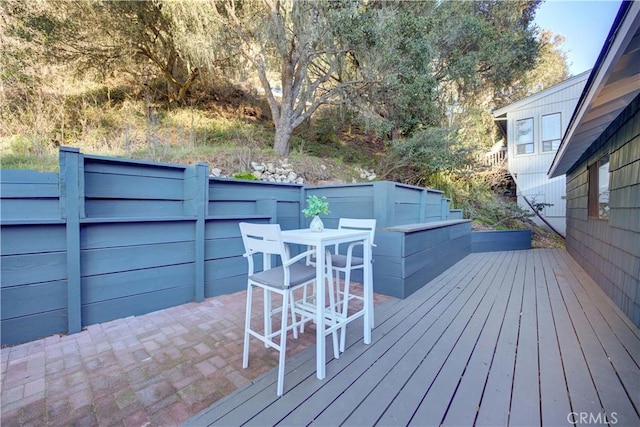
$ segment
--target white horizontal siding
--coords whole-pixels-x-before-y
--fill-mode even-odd
[[[548,180],[547,172],[555,156],[556,151],[542,152],[542,116],[555,113],[561,113],[561,131],[563,136],[586,82],[586,76],[575,80],[575,84],[570,84],[561,90],[550,91],[549,95],[541,97],[532,97],[532,102],[526,102],[507,112],[507,129],[508,169],[516,180],[518,197],[518,203],[525,209],[529,209],[522,196],[538,203],[549,203],[553,205],[542,210],[543,216],[563,222],[566,214],[566,202],[565,198],[566,190],[564,176]],[[533,129],[534,153],[526,155],[516,155],[516,121],[533,117]]]
[[[541,119],[543,115],[561,112],[561,130],[564,134],[583,88],[585,81],[580,81],[575,84],[569,86],[563,90],[554,92],[547,96],[530,103],[523,105],[519,108],[507,113],[507,136],[509,160],[509,169],[511,173],[530,172],[547,172],[555,155],[555,152],[542,152],[542,138]],[[533,118],[534,140],[534,153],[527,155],[517,155],[515,141],[516,121],[527,118]]]

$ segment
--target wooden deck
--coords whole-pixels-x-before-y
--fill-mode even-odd
[[[348,349],[339,358],[328,361],[326,379],[318,380],[315,375],[315,347],[287,360],[284,397],[276,398],[276,374],[273,370],[189,420],[186,425],[345,425],[349,426],[448,425],[538,425],[605,424],[625,426],[640,425],[640,332],[564,250],[538,249],[534,250],[471,254],[407,299],[390,301],[376,308],[376,324],[371,345],[363,345],[361,326],[349,327]]]

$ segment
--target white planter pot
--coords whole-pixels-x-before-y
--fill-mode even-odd
[[[315,215],[312,219],[310,225],[310,230],[313,232],[322,232],[324,229],[324,225],[322,221],[318,215]]]

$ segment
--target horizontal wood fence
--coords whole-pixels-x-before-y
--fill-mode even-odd
[[[145,313],[244,289],[247,269],[238,223],[242,221],[277,223],[284,229],[307,227],[309,222],[301,212],[309,193],[329,198],[331,214],[323,218],[327,227],[336,227],[339,217],[376,218],[380,227],[462,218],[461,212],[450,208],[450,202],[440,191],[382,181],[359,184],[306,187],[298,184],[270,183],[209,177],[207,163],[186,166],[85,155],[75,148],[60,147],[60,174],[18,170],[0,170],[1,344],[15,344],[58,333],[75,333],[88,325]]]

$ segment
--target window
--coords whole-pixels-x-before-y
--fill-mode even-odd
[[[558,113],[551,114],[542,116],[542,152],[555,151],[559,148],[561,138],[561,114]]]
[[[609,219],[609,156],[605,155],[588,168],[588,216],[594,218],[605,219]]]
[[[518,120],[516,123],[516,134],[517,140],[516,144],[517,150],[517,154],[530,154],[534,152],[533,133],[533,118],[527,118],[529,119]]]

